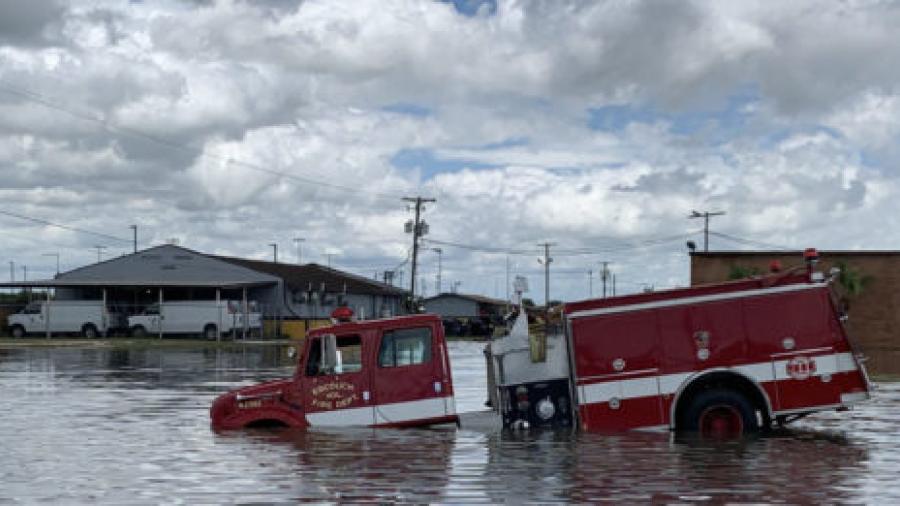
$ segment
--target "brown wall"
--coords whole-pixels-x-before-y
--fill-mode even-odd
[[[842,261],[852,270],[859,272],[861,276],[870,278],[860,296],[850,299],[848,330],[870,358],[869,369],[876,374],[900,374],[900,338],[895,330],[900,328],[900,252],[865,252],[820,252],[820,261],[816,269],[827,273],[830,268]],[[691,286],[728,280],[731,269],[735,266],[750,268],[755,267],[767,274],[771,260],[779,260],[784,269],[803,265],[802,253],[758,252],[711,252],[707,253],[696,253],[691,256]]]

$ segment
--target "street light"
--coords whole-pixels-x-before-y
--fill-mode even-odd
[[[137,251],[137,224],[133,224],[128,227],[133,230],[133,252],[136,253]]]
[[[302,251],[301,242],[305,242],[305,238],[301,238],[297,237],[299,238],[294,238],[293,240],[296,246],[297,254],[297,264],[300,265],[302,264]]]
[[[432,250],[438,254],[438,270],[436,280],[436,292],[439,296],[441,292],[442,272],[442,248],[432,248]]]

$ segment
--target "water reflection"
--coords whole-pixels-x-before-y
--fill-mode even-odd
[[[291,374],[292,362],[277,348],[261,347],[242,349],[40,349],[0,350],[0,406],[5,414],[0,429],[0,501],[71,503],[244,502],[276,503],[317,502],[433,503],[674,502],[867,502],[896,503],[900,498],[895,482],[900,465],[900,385],[882,384],[874,401],[851,413],[830,413],[809,418],[798,429],[734,442],[719,443],[659,434],[585,434],[566,431],[516,434],[471,425],[460,430],[260,430],[214,434],[209,430],[207,408],[216,394],[234,387]],[[484,401],[483,362],[479,345],[450,343],[460,408],[478,409]]]

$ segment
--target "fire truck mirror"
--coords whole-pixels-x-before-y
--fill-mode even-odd
[[[289,346],[286,351],[287,357],[291,359],[295,358],[297,355],[297,351],[296,347],[292,346]]]

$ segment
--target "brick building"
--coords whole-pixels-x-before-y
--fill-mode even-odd
[[[827,272],[837,264],[842,264],[858,278],[864,280],[864,285],[858,296],[849,298],[849,317],[848,326],[851,336],[858,342],[869,359],[867,365],[872,373],[896,375],[900,374],[900,273],[900,251],[820,251],[819,271]],[[803,265],[802,251],[715,251],[711,252],[695,252],[691,254],[691,286],[724,281],[740,274],[760,274],[767,273],[772,260],[778,260],[784,269]]]

